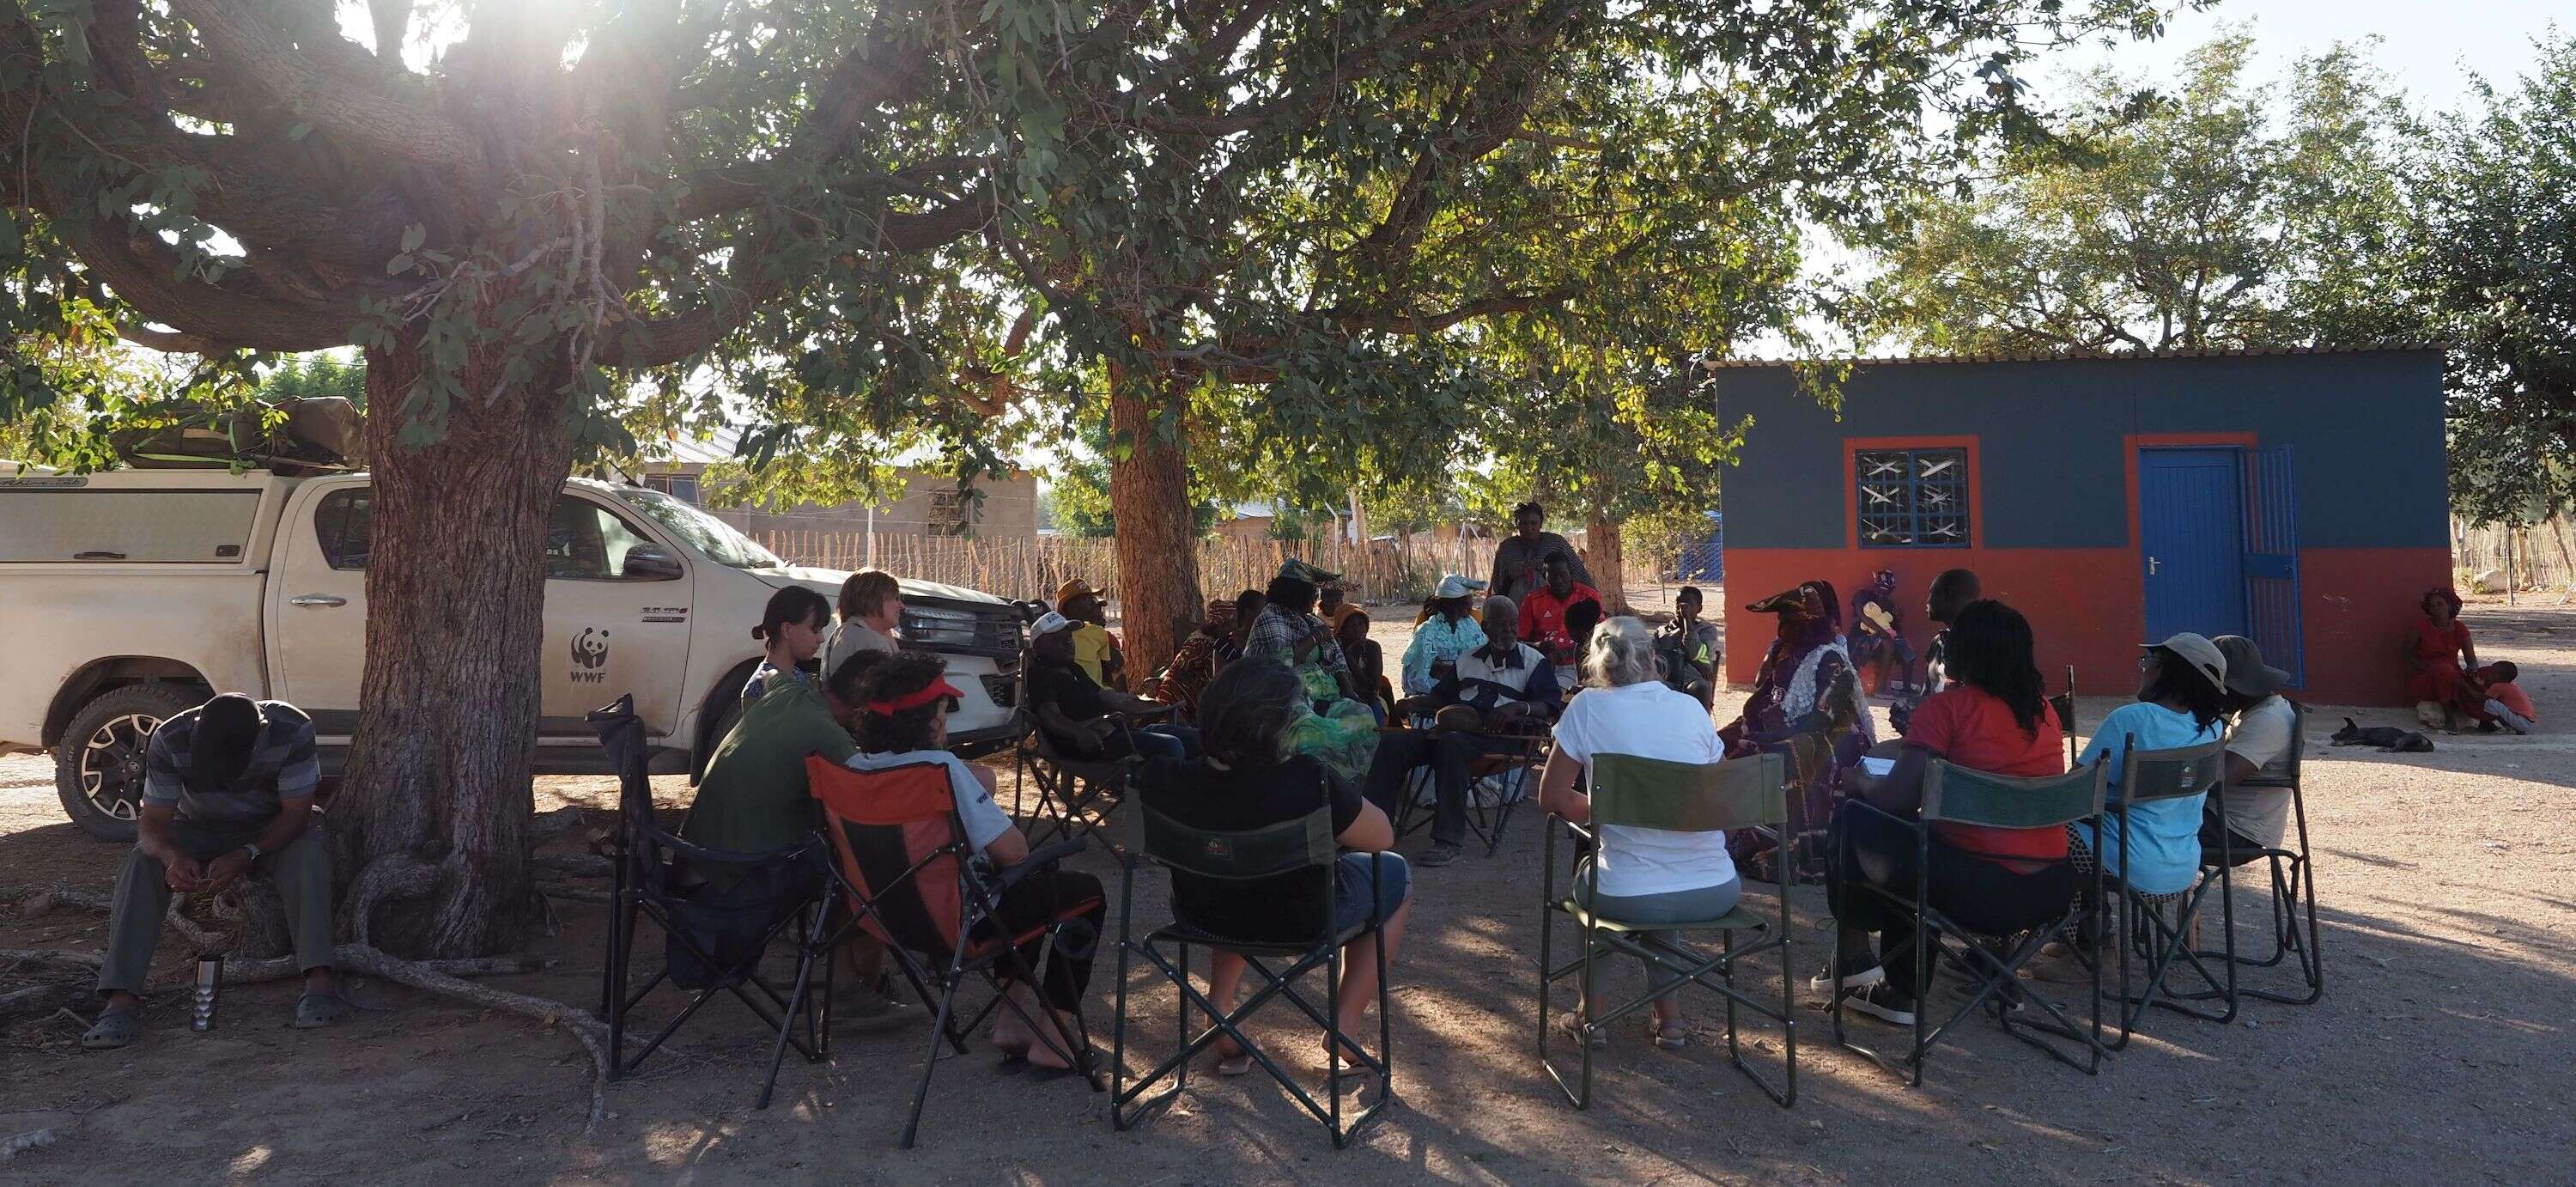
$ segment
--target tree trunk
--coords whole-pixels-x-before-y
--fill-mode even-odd
[[[373,484],[365,659],[358,725],[345,781],[331,813],[335,872],[344,885],[339,925],[354,939],[409,958],[457,958],[520,947],[538,910],[530,865],[533,754],[539,708],[547,523],[574,454],[572,434],[555,394],[561,378],[551,367],[503,388],[497,358],[470,359],[460,376],[468,396],[453,408],[439,440],[419,447],[398,443],[407,388],[423,368],[417,340],[368,352],[368,438]]]
[[[1630,610],[1625,594],[1623,547],[1619,525],[1596,509],[1588,513],[1586,525],[1587,565],[1595,585],[1605,600],[1604,612],[1611,616],[1628,614]]]
[[[1196,526],[1180,434],[1168,442],[1157,435],[1156,424],[1163,402],[1177,400],[1174,381],[1148,383],[1137,377],[1125,383],[1113,368],[1110,418],[1113,440],[1131,444],[1125,457],[1111,457],[1110,496],[1114,518],[1117,568],[1114,591],[1121,604],[1127,670],[1138,680],[1164,666],[1178,646],[1175,623],[1198,621],[1202,600],[1197,571]]]

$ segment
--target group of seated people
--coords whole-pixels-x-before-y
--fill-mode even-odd
[[[2107,714],[2076,761],[2103,767],[2114,805],[2129,751],[2186,748],[2226,737],[2226,812],[2209,795],[2142,802],[2129,811],[2124,851],[2121,830],[2108,820],[2032,830],[1935,823],[1923,872],[1930,906],[1971,930],[2005,936],[2057,919],[2088,885],[2096,863],[2152,902],[2187,892],[2202,869],[2204,846],[2248,854],[2282,845],[2291,795],[2278,778],[2290,760],[2296,710],[2281,694],[2292,678],[2267,664],[2252,639],[2181,633],[2143,650],[2137,699]],[[2029,778],[2066,773],[2066,739],[2036,664],[2032,627],[2022,614],[2000,601],[1979,598],[1974,574],[1957,569],[1936,581],[1928,613],[1944,626],[1931,645],[1921,699],[1909,706],[1893,765],[1878,776],[1856,763],[1837,766],[1828,802],[1829,837],[1839,834],[1839,862],[1826,871],[1828,899],[1841,935],[1844,964],[1820,970],[1810,985],[1841,996],[1857,1013],[1911,1026],[1931,970],[1913,966],[1913,915],[1880,896],[1855,892],[1865,882],[1910,895],[1918,873],[1914,835],[1891,820],[1919,816],[1925,775],[1934,759],[1990,774]],[[1813,636],[1815,619],[1830,616],[1830,586],[1811,581],[1798,607],[1784,606],[1782,650]],[[2045,950],[2035,976],[2078,981],[2087,976],[2069,936]],[[1830,728],[1867,707],[1817,708],[1805,699],[1807,726]],[[1784,715],[1790,701],[1784,690],[1771,699]]]

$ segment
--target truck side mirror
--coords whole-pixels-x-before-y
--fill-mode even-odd
[[[660,546],[647,544],[633,547],[625,554],[622,577],[626,580],[653,581],[678,579],[684,576],[684,570],[678,559]]]

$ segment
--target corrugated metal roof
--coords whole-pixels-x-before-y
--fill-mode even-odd
[[[1909,356],[1905,355],[1849,356],[1799,360],[1721,359],[1703,360],[1700,365],[1710,368],[1753,368],[1847,364],[1855,366],[1922,364],[2087,361],[2157,361],[2178,359],[2340,354],[2442,350],[2445,344],[2428,342],[2372,345],[2244,348],[2162,352],[2117,352],[2095,351],[1992,353]]]

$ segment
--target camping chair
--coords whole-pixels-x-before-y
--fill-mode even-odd
[[[2090,1027],[2079,1027],[2061,1007],[2022,984],[2019,975],[2051,939],[2075,925],[2100,902],[2105,888],[2100,862],[2096,862],[2091,896],[2080,897],[2057,918],[2012,936],[1984,936],[1958,924],[1928,902],[1931,824],[1943,822],[2002,828],[2057,828],[2100,815],[2105,801],[2105,772],[2098,764],[2051,777],[2017,778],[1977,771],[1935,759],[1925,769],[1919,819],[1904,819],[1855,797],[1856,810],[1874,813],[1911,832],[1915,845],[1915,880],[1903,892],[1862,880],[1845,894],[1874,894],[1914,914],[1914,966],[1920,977],[1912,1044],[1906,1055],[1894,1061],[1844,1035],[1842,992],[1834,992],[1830,1008],[1836,1042],[1893,1070],[1910,1069],[1912,1086],[1920,1088],[1928,1055],[1949,1029],[1983,1007],[1993,1014],[2003,1030],[2070,1066],[2097,1075],[2103,1050],[2103,987],[2098,959],[2092,963]],[[1943,963],[1961,973],[1974,988],[1968,1001],[1937,1026],[1928,1025],[1931,988]],[[2083,1062],[2047,1035],[2083,1045]],[[1848,869],[1841,852],[1846,838],[1836,831],[1836,869]],[[1843,968],[1838,928],[1831,969]],[[2031,1017],[2033,1005],[2043,1017]]]
[[[1042,725],[1025,686],[1031,658],[1023,652],[1015,697],[1020,736],[1016,746],[1013,814],[1029,820],[1029,840],[1034,847],[1055,839],[1080,839],[1099,832],[1118,802],[1111,792],[1124,785],[1126,774],[1136,761],[1132,728],[1120,718],[1120,728],[1128,733],[1128,756],[1114,759],[1090,758],[1068,753]],[[1022,789],[1033,781],[1040,791],[1035,808],[1022,816]]]
[[[2066,687],[2063,692],[2048,698],[2058,718],[2068,753],[2068,765],[2070,769],[2079,766],[2080,745],[2077,732],[2076,711],[2075,670],[2071,664],[2065,668]]]
[[[1046,1020],[1034,1018],[1003,991],[1003,977],[1034,987],[1055,949],[1096,943],[1097,935],[1080,935],[1080,916],[1099,900],[1055,903],[1044,921],[1018,934],[1003,935],[992,925],[999,901],[1011,890],[1086,846],[1079,838],[1035,850],[1023,861],[990,876],[981,871],[956,810],[947,766],[929,761],[862,773],[816,755],[807,757],[809,783],[836,859],[828,874],[838,895],[826,903],[830,926],[817,926],[802,955],[795,993],[800,1006],[811,991],[813,971],[855,927],[882,940],[923,1002],[937,1002],[931,1043],[899,1144],[912,1148],[942,1041],[963,1056],[968,1036],[999,1008],[1008,1007],[1045,1045],[1079,1069],[1095,1092],[1101,1087],[1087,1030],[1078,1012],[1073,1034],[1064,1034],[1053,1009],[1040,1009]],[[991,999],[960,1023],[955,1003],[958,989],[978,977],[992,990]],[[1030,962],[1019,946],[1042,941],[1040,958]],[[828,1035],[830,1001],[827,981],[821,1023]]]
[[[1136,832],[1123,863],[1119,938],[1119,969],[1112,1057],[1112,1116],[1114,1128],[1125,1132],[1144,1114],[1175,1099],[1185,1089],[1190,1062],[1221,1037],[1229,1037],[1325,1129],[1339,1150],[1392,1099],[1391,997],[1385,974],[1383,942],[1376,947],[1379,1037],[1376,1054],[1350,1056],[1355,1073],[1376,1079],[1376,1100],[1345,1118],[1341,1089],[1345,1050],[1359,1051],[1359,1044],[1338,1027],[1333,1010],[1343,974],[1343,946],[1381,928],[1382,903],[1357,927],[1338,929],[1330,893],[1313,937],[1291,942],[1245,942],[1198,927],[1181,915],[1182,903],[1175,898],[1172,923],[1134,939],[1132,924],[1137,866],[1146,861],[1183,874],[1230,881],[1250,881],[1306,871],[1330,882],[1337,856],[1328,791],[1318,785],[1318,808],[1299,818],[1240,833],[1193,829],[1141,803],[1137,807]],[[1129,1086],[1124,1061],[1128,1011],[1128,967],[1139,954],[1178,989],[1178,1051]],[[1242,1024],[1275,998],[1287,1001],[1323,1028],[1330,1045],[1322,1103],[1245,1034]],[[1222,1011],[1191,983],[1189,971],[1193,947],[1236,953],[1259,980],[1259,988],[1231,1011]],[[1326,977],[1320,1006],[1296,988],[1301,978],[1320,968]],[[1193,1006],[1207,1015],[1212,1024],[1193,1034],[1190,1023]],[[1147,1096],[1167,1076],[1171,1086]]]
[[[1538,775],[1553,740],[1551,721],[1529,719],[1510,728],[1482,731],[1475,735],[1491,748],[1469,760],[1467,771],[1467,825],[1489,858],[1497,853],[1514,807],[1536,793]],[[1434,818],[1433,806],[1422,801],[1434,776],[1429,766],[1416,771],[1403,788],[1394,824],[1398,840],[1429,826]],[[1415,728],[1429,728],[1429,719],[1418,719]],[[1491,794],[1484,790],[1488,778],[1495,782]]]
[[[2231,864],[2240,868],[2257,860],[2267,861],[2270,873],[2272,952],[2258,959],[2233,948],[2235,964],[2249,968],[2273,968],[2294,955],[2304,994],[2239,986],[2240,995],[2283,1004],[2308,1005],[2321,999],[2324,984],[2315,891],[2302,789],[2305,709],[2292,701],[2294,717],[2286,769],[2278,775],[2262,775],[2231,787],[2277,787],[2289,789],[2297,839],[2295,851],[2274,846],[2250,850],[2231,850]],[[2198,956],[2215,960],[2226,953],[2203,950]],[[2232,925],[2232,909],[2226,913]]]
[[[629,695],[587,716],[620,780],[620,815],[613,842],[614,872],[601,1007],[608,1027],[608,1079],[618,1078],[638,1067],[708,1002],[728,991],[777,1032],[777,1056],[792,1045],[810,1061],[822,1058],[820,1020],[801,1014],[791,998],[761,974],[760,965],[772,941],[804,917],[819,917],[822,879],[819,855],[810,842],[758,854],[696,846],[655,825],[643,727]],[[633,1009],[666,980],[692,993],[685,1006],[631,1056],[625,1039]],[[648,916],[667,936],[664,967],[636,987],[630,977],[637,916]],[[758,1107],[767,1107],[780,1062],[774,1056],[758,1097]],[[798,1020],[807,1026],[802,1038],[793,1033]]]
[[[1592,827],[1581,826],[1551,812],[1545,841],[1539,970],[1538,1053],[1541,1063],[1577,1110],[1589,1108],[1594,1057],[1589,1037],[1691,984],[1718,992],[1726,1001],[1728,1050],[1732,1064],[1782,1107],[1793,1105],[1796,1092],[1796,1029],[1793,1015],[1789,894],[1795,874],[1780,863],[1777,925],[1741,904],[1721,917],[1678,924],[1631,925],[1598,913],[1590,885],[1579,895],[1558,891],[1558,831],[1589,847],[1600,825],[1614,825],[1700,833],[1790,824],[1785,761],[1780,755],[1768,753],[1717,764],[1697,765],[1616,754],[1597,755],[1590,765]],[[1551,985],[1574,974],[1590,987],[1596,958],[1612,951],[1635,955],[1650,966],[1646,995],[1584,1020],[1580,1075],[1573,1084],[1548,1058]],[[1739,1006],[1781,1024],[1786,1078],[1777,1086],[1744,1062],[1738,1031]],[[1781,963],[1780,1000],[1776,1009],[1735,988],[1735,969],[1743,958],[1777,950]],[[1650,946],[1633,933],[1648,931],[1722,931],[1725,945],[1715,956],[1679,944]],[[1560,966],[1553,963],[1553,929],[1559,914],[1574,922],[1582,939],[1582,953]],[[1656,969],[1682,978],[1658,991],[1653,984]],[[1752,942],[1738,945],[1738,932],[1751,932]]]
[[[2128,885],[2124,870],[2107,871],[2107,880],[2119,890],[2121,971],[2115,997],[2123,1003],[2118,1038],[2107,1045],[2109,1050],[2123,1050],[2151,1005],[2212,1022],[2231,1022],[2238,1008],[2232,902],[2232,855],[2222,838],[2220,854],[2203,853],[2201,874],[2187,890],[2172,896],[2149,896]],[[2205,795],[2213,796],[2224,818],[2223,737],[2196,747],[2127,752],[2119,800],[2105,824],[2118,829],[2122,865],[2126,864],[2133,808],[2138,804]],[[2224,977],[2189,942],[2195,921],[2213,886],[2219,890],[2226,946],[2218,961]],[[2179,992],[2167,986],[2168,977],[2187,966],[2203,984],[2199,990]],[[2132,954],[2143,959],[2147,970],[2133,989]],[[2189,1003],[2215,999],[2224,1005],[2208,1008]]]

